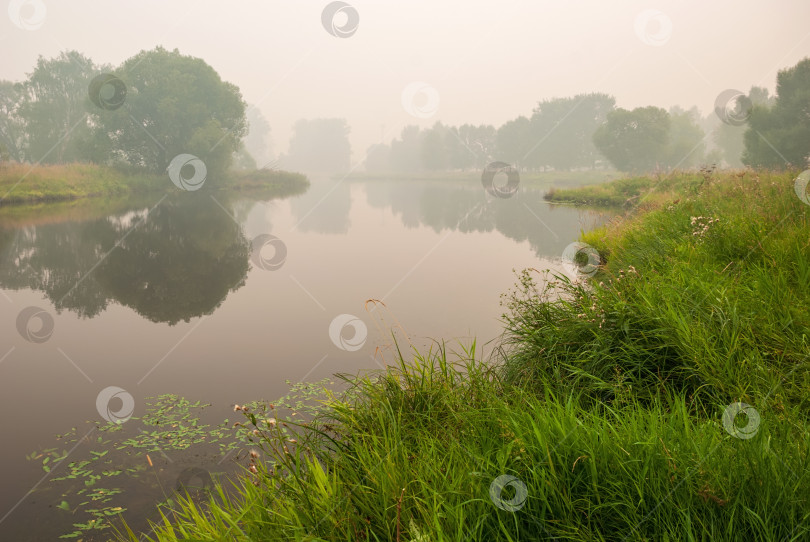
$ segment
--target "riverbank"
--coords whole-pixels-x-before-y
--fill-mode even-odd
[[[125,170],[88,163],[78,163],[46,166],[14,163],[0,164],[0,206],[34,204],[65,201],[83,198],[103,197],[112,198],[156,192],[177,191],[167,175],[158,175],[132,169]],[[257,170],[253,171],[233,171],[221,183],[207,183],[217,190],[267,190],[289,195],[303,191],[310,184],[303,174],[280,171]]]
[[[801,540],[810,534],[810,425],[808,419],[810,352],[810,208],[794,194],[793,173],[750,172],[673,177],[671,190],[660,190],[629,215],[582,237],[598,252],[599,267],[587,282],[521,272],[516,288],[504,297],[506,340],[495,363],[474,359],[475,347],[455,352],[441,345],[431,353],[404,353],[399,365],[376,377],[348,378],[350,392],[327,397],[315,418],[306,424],[282,419],[270,405],[252,405],[242,421],[255,435],[257,455],[239,482],[238,496],[215,490],[209,507],[186,501],[148,540],[525,540]],[[646,179],[647,186],[660,185],[661,179]]]
[[[557,185],[553,187],[545,194],[544,199],[551,202],[605,208],[629,208],[674,200],[680,197],[696,194],[704,184],[711,181],[713,177],[713,169],[703,169],[699,173],[682,171],[652,176],[640,176],[623,178],[607,183],[568,187]],[[725,172],[725,176],[744,176],[745,170]]]

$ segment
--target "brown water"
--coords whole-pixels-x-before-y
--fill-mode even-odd
[[[78,213],[41,211],[28,217],[0,213],[0,417],[3,488],[0,498],[0,540],[53,540],[87,516],[55,508],[66,497],[53,490],[52,478],[65,474],[66,464],[87,452],[82,446],[60,444],[54,437],[76,426],[82,436],[88,420],[102,420],[97,404],[100,392],[110,386],[121,387],[132,399],[135,417],[143,415],[147,398],[168,392],[211,404],[205,415],[208,422],[234,417],[232,404],[283,395],[292,383],[381,368],[391,360],[392,325],[420,348],[436,338],[469,345],[474,337],[486,356],[501,331],[499,297],[515,283],[514,268],[556,268],[565,247],[604,217],[543,202],[540,190],[522,189],[511,198],[490,197],[477,181],[395,181],[340,182],[324,179],[315,181],[306,194],[284,200],[258,201],[246,197],[188,193],[123,204],[111,211]],[[117,498],[136,527],[153,514],[156,495],[167,494],[181,469],[198,464],[229,465],[211,449],[193,457],[175,450],[152,454],[160,466],[152,492],[119,476],[113,485],[124,490]],[[71,454],[47,474],[39,461],[25,460],[28,453],[55,446]],[[121,393],[109,403],[112,412],[128,409]],[[106,531],[84,539],[106,539]]]

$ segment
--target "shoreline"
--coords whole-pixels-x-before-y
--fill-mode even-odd
[[[77,200],[106,197],[128,197],[153,193],[181,192],[172,183],[168,176],[134,170],[128,170],[88,163],[77,163],[47,166],[13,163],[0,164],[0,209],[15,207],[69,202]],[[212,183],[200,190],[220,191],[224,190],[247,191],[273,190],[283,195],[292,195],[305,190],[309,185],[309,181],[303,174],[277,170],[233,170],[222,182]]]

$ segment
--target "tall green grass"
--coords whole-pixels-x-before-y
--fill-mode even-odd
[[[810,539],[810,435],[807,404],[810,376],[807,369],[810,266],[809,210],[792,192],[792,175],[765,172],[711,177],[696,191],[584,236],[604,257],[604,265],[588,283],[559,278],[541,287],[528,271],[507,299],[506,340],[498,363],[475,359],[475,346],[450,353],[442,343],[430,352],[401,354],[398,365],[370,378],[345,377],[350,389],[343,395],[326,397],[313,419],[305,423],[270,419],[272,409],[245,412],[261,452],[230,493],[220,486],[205,505],[186,499],[149,534],[149,540],[465,541],[516,540],[618,541],[627,540],[796,541]]]
[[[236,498],[219,491],[205,507],[188,500],[152,534],[152,540],[404,540],[736,540],[800,540],[810,534],[807,425],[775,416],[764,416],[754,439],[736,439],[723,428],[720,408],[696,418],[681,397],[662,399],[652,405],[627,402],[620,407],[584,405],[577,394],[561,397],[548,390],[540,393],[503,382],[493,368],[463,353],[460,366],[451,365],[443,349],[392,369],[378,379],[353,380],[348,400],[333,402],[321,417],[294,436],[267,427],[258,416],[256,422],[265,456],[275,465],[271,472],[263,468],[240,479]],[[505,474],[525,485],[525,498],[510,508],[503,503],[516,497],[514,487],[490,497],[492,483]]]
[[[728,176],[708,182],[696,195],[681,194],[677,203],[660,202],[656,209],[585,234],[584,240],[597,249],[606,263],[589,282],[566,283],[563,277],[538,289],[532,276],[525,272],[509,303],[507,329],[512,347],[506,373],[511,380],[544,381],[550,374],[557,389],[586,391],[598,400],[610,400],[632,387],[632,398],[651,398],[663,390],[685,394],[690,401],[742,401],[777,408],[807,410],[810,381],[810,234],[809,207],[801,202],[793,191],[793,174],[763,172]]]

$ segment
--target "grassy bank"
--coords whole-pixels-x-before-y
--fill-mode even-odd
[[[404,352],[399,366],[373,378],[350,378],[350,392],[327,399],[309,424],[283,423],[272,407],[256,405],[245,415],[248,428],[255,431],[257,455],[232,496],[215,490],[207,507],[187,501],[149,536],[154,540],[393,540],[397,541],[480,540],[804,540],[810,536],[810,370],[810,208],[795,196],[791,173],[750,172],[743,174],[710,174],[645,202],[641,211],[584,236],[599,252],[603,264],[589,281],[572,281],[560,275],[541,282],[533,271],[522,273],[516,289],[505,297],[507,340],[496,364],[473,359],[474,348],[449,353],[444,347],[423,355]]]
[[[27,164],[5,163],[0,166],[0,205],[25,204],[64,201],[81,198],[96,197],[119,197],[152,192],[163,192],[177,190],[167,175],[157,175],[133,169],[120,169],[87,163],[41,166]],[[278,171],[234,171],[221,182],[207,184],[217,190],[259,190],[288,195],[299,193],[309,185],[307,179],[301,174]]]
[[[682,196],[696,195],[705,183],[711,181],[714,169],[705,169],[698,172],[687,172],[681,171],[653,176],[644,176],[620,178],[608,183],[574,186],[554,185],[543,198],[551,202],[607,208],[628,208],[642,205],[659,203],[663,201],[672,201]],[[745,175],[744,171],[726,173],[723,175]]]
[[[133,192],[153,190],[161,186],[163,178],[155,175],[132,172],[127,173],[110,168],[93,164],[81,163],[60,165],[34,166],[29,164],[7,163],[0,167],[0,205],[61,201],[78,198],[104,196],[123,196]]]

